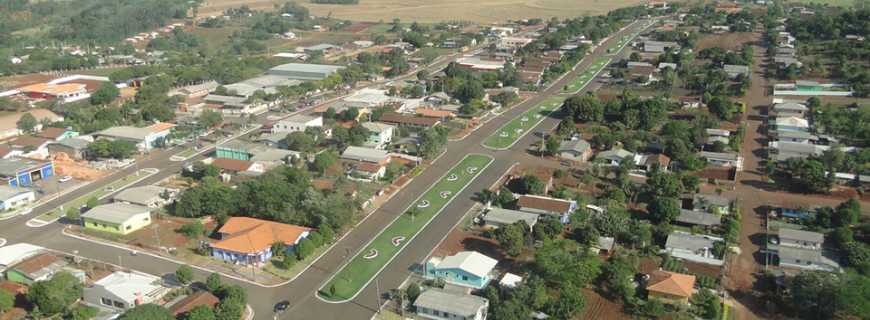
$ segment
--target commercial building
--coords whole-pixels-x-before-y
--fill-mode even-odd
[[[322,80],[339,71],[346,67],[333,65],[311,64],[289,63],[276,66],[270,69],[266,73],[267,75],[280,76],[290,79],[301,80],[305,81],[312,80]]]
[[[33,186],[35,182],[50,177],[54,175],[54,169],[52,161],[40,161],[16,158],[10,158],[8,159],[0,159],[0,180],[12,187],[28,187]]]
[[[103,139],[127,141],[133,143],[141,151],[148,151],[156,147],[166,139],[176,125],[168,123],[157,123],[150,126],[144,127],[120,126],[109,128],[94,134],[95,139]]]
[[[144,206],[125,203],[112,203],[97,206],[84,213],[81,217],[85,228],[99,231],[126,235],[145,227],[152,222],[150,214],[152,209]]]

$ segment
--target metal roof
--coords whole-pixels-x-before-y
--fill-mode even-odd
[[[171,189],[169,188],[152,185],[147,185],[145,186],[133,187],[125,189],[113,196],[113,201],[120,202],[125,202],[142,205],[148,205],[156,201],[159,201],[162,194]]]
[[[496,207],[489,210],[484,217],[483,220],[487,222],[492,222],[502,224],[512,224],[521,221],[525,221],[529,226],[533,226],[539,218],[539,215],[516,210],[505,209]]]
[[[699,211],[681,209],[679,215],[676,219],[676,221],[688,224],[698,225],[705,226],[712,226],[721,224],[721,218],[717,215]]]
[[[673,232],[668,237],[666,243],[666,248],[682,249],[694,252],[697,252],[704,249],[709,249],[713,248],[713,244],[717,240],[712,237],[701,235],[695,235],[683,232]]]
[[[148,136],[152,134],[151,130],[147,128],[141,128],[129,126],[115,126],[96,133],[96,135],[101,136],[106,136],[110,137],[127,139],[132,140],[145,140]]]
[[[15,196],[25,193],[31,193],[34,191],[24,188],[12,187],[8,185],[0,185],[0,200],[4,201]]]
[[[137,215],[145,213],[150,213],[150,209],[146,207],[138,205],[122,203],[111,203],[109,204],[101,205],[91,209],[82,215],[82,217],[117,224],[121,224],[124,222]]]
[[[781,240],[784,239],[804,241],[809,241],[813,242],[820,243],[824,241],[824,235],[820,233],[808,231],[792,229],[784,228],[780,228],[778,231],[778,236]]]
[[[498,261],[475,251],[463,251],[451,256],[444,257],[442,261],[437,264],[436,268],[441,269],[457,269],[462,270],[479,277],[485,277],[491,272],[498,262]]]
[[[315,64],[293,63],[288,63],[272,67],[274,68],[269,69],[269,72],[273,72],[277,71],[282,72],[299,72],[322,73],[332,73],[345,68],[344,66],[331,65]]]
[[[468,318],[474,318],[478,311],[488,305],[488,300],[484,298],[472,295],[465,294],[463,295],[450,293],[437,289],[430,289],[421,293],[415,301],[414,306],[448,313]]]
[[[43,165],[47,164],[47,162],[32,160],[28,160],[17,158],[12,158],[8,159],[0,159],[0,176],[13,176],[26,169],[39,167]]]
[[[349,146],[344,151],[341,156],[342,159],[347,159],[360,161],[375,162],[379,162],[383,160],[388,157],[387,151],[370,148],[359,147],[353,146]]]

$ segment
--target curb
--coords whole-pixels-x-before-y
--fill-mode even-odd
[[[404,245],[385,263],[379,269],[353,296],[347,299],[338,301],[329,301],[320,296],[319,292],[325,285],[333,280],[338,274],[342,270],[357,256],[363,252],[368,246],[390,226],[402,216],[401,214],[397,216],[388,224],[382,229],[363,246],[321,285],[315,293],[315,297],[323,302],[331,304],[336,304],[345,303],[355,299],[377,276],[406,248],[408,243],[412,242],[427,226],[439,216],[444,209],[448,206],[475,180],[479,177],[482,172],[486,170],[495,160],[494,156],[476,153],[469,153],[458,162],[457,165],[472,155],[479,155],[489,158],[489,162],[481,169],[457,192],[453,196],[450,200],[446,203],[419,229],[415,233],[410,239],[406,240]],[[411,202],[403,212],[406,211],[416,204],[420,199],[434,187],[433,184]],[[449,170],[437,179],[438,182],[449,174]],[[449,169],[453,169],[455,165]]]

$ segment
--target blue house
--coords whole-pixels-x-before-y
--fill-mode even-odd
[[[53,176],[54,172],[53,164],[50,160],[49,162],[15,158],[8,159],[0,159],[0,178],[12,187],[30,187],[37,181]]]
[[[287,254],[291,254],[300,241],[308,237],[312,229],[299,226],[246,217],[232,217],[217,231],[221,239],[210,243],[212,257],[234,264],[262,266],[270,260],[274,254],[272,250],[272,245],[278,242],[285,244]]]
[[[443,257],[433,257],[428,260],[425,266],[424,277],[430,279],[442,279],[449,284],[467,287],[475,289],[481,289],[487,286],[487,285],[493,277],[493,270],[498,261],[480,253],[473,251],[464,251],[452,256]]]

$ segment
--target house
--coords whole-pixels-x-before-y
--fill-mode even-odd
[[[707,134],[707,144],[712,144],[716,142],[720,142],[727,145],[730,141],[731,131],[727,130],[719,129],[709,128],[705,130]]]
[[[302,158],[302,153],[295,151],[268,147],[257,151],[250,159],[253,163],[261,165],[266,169],[272,168],[284,164],[290,164],[292,160]]]
[[[307,128],[314,127],[323,127],[323,118],[320,116],[314,116],[299,114],[277,122],[273,124],[271,131],[273,133],[281,133],[304,132]]]
[[[800,117],[794,116],[789,116],[785,117],[777,117],[773,124],[774,130],[789,131],[797,131],[810,132],[810,125],[808,120]]]
[[[711,152],[703,151],[698,154],[705,159],[706,159],[707,163],[711,165],[723,167],[731,167],[735,168],[739,171],[742,170],[743,161],[743,157],[737,153],[733,152]]]
[[[373,163],[382,164],[387,164],[390,160],[389,153],[383,150],[362,147],[348,146],[341,155],[340,158],[344,160],[356,161]]]
[[[420,294],[414,302],[414,306],[417,314],[421,318],[437,320],[452,320],[456,319],[465,320],[486,320],[489,303],[488,299],[468,294],[458,294],[435,288],[424,291]]]
[[[790,56],[774,56],[773,61],[774,59],[774,64],[776,64],[778,68],[786,68],[793,65],[798,68],[802,67],[803,66],[802,62],[797,59],[797,58]]]
[[[6,278],[11,281],[27,285],[31,285],[35,282],[49,280],[55,275],[60,272],[68,272],[83,283],[85,279],[85,272],[68,266],[67,261],[53,254],[47,253],[41,253],[25,259],[16,265],[10,268],[6,272]]]
[[[147,127],[118,126],[113,127],[94,133],[95,139],[103,139],[127,141],[135,144],[140,151],[148,151],[162,144],[173,130],[175,124],[165,123],[157,123]]]
[[[769,246],[775,248],[775,254],[779,261],[779,265],[783,267],[795,268],[809,270],[816,270],[832,272],[839,271],[839,264],[835,261],[825,257],[822,250],[815,250],[798,247],[778,246]]]
[[[529,225],[530,231],[537,222],[540,215],[531,213],[515,210],[493,207],[484,215],[483,220],[486,226],[493,228],[498,228],[506,225],[510,225],[522,221]]]
[[[679,49],[679,45],[675,42],[651,41],[644,41],[643,44],[643,51],[649,53],[663,53],[670,49],[675,50]]]
[[[655,75],[657,71],[655,67],[651,65],[638,65],[634,66],[629,66],[628,71],[628,77],[632,80],[637,82],[642,85],[647,85],[653,82],[657,81]]]
[[[724,64],[723,69],[726,73],[731,79],[735,79],[739,77],[749,77],[749,67],[744,65],[736,65]]]
[[[262,164],[247,160],[243,160],[224,158],[217,158],[212,161],[211,164],[221,170],[222,173],[227,175],[242,174],[252,174],[254,175],[264,173],[266,170],[264,165]]]
[[[206,306],[213,309],[220,301],[216,296],[205,290],[201,290],[189,295],[181,300],[169,306],[169,310],[174,316],[178,317],[187,313],[199,306]]]
[[[819,137],[811,133],[802,131],[780,130],[774,130],[769,133],[773,141],[778,142],[788,142],[796,143],[804,145],[812,145],[819,141]],[[779,143],[776,145],[780,145]]]
[[[37,125],[33,129],[37,132],[41,131],[43,127],[42,123],[46,122],[51,123],[62,121],[65,119],[64,118],[47,109],[30,109],[29,111],[23,112],[18,112],[0,117],[0,139],[3,139],[16,136],[24,133],[18,128],[17,124],[20,119],[25,113],[30,113],[37,121]]]
[[[592,149],[590,144],[586,141],[582,139],[575,140],[567,140],[561,141],[558,151],[558,156],[563,159],[570,160],[577,162],[585,162],[592,156]]]
[[[61,141],[65,139],[75,137],[79,135],[79,133],[68,128],[48,127],[36,133],[35,136],[37,137],[54,141]]]
[[[824,242],[824,235],[820,233],[786,228],[780,228],[778,231],[779,247],[788,247],[809,249],[816,250],[820,250]]]
[[[171,202],[178,193],[178,189],[167,188],[154,185],[147,185],[145,186],[133,187],[127,188],[116,194],[111,198],[115,202],[119,202],[143,206],[156,209],[161,207]]]
[[[806,143],[782,141],[774,141],[769,143],[770,151],[770,157],[776,161],[785,161],[792,158],[804,159],[813,156],[820,156],[831,147]]]
[[[681,209],[680,214],[676,217],[675,222],[682,225],[691,227],[694,226],[700,226],[708,229],[717,226],[721,225],[721,216],[716,214],[707,213],[707,212],[683,209]]]
[[[607,165],[613,166],[617,166],[627,159],[634,159],[634,153],[627,151],[623,149],[612,149],[605,151],[601,152],[596,155],[596,159]]]
[[[664,251],[668,253],[673,257],[695,262],[721,266],[724,262],[713,255],[714,244],[724,240],[722,239],[706,235],[694,234],[678,231],[670,233],[667,239]]]
[[[288,253],[293,251],[298,243],[303,239],[307,238],[312,229],[299,226],[246,217],[231,217],[218,231],[220,239],[210,244],[211,256],[229,263],[259,266],[267,262],[273,256],[272,245],[277,242],[281,242],[286,246]]]
[[[76,160],[85,158],[87,147],[92,141],[77,137],[76,137],[49,143],[46,147],[49,155],[55,155],[60,153],[64,153],[69,157]]]
[[[573,200],[567,200],[535,195],[521,195],[518,200],[517,205],[521,211],[537,214],[553,215],[559,217],[562,223],[567,223],[569,215],[577,208],[577,203]]]
[[[18,243],[14,244],[8,245],[0,248],[0,278],[4,278],[6,270],[22,261],[38,254],[44,250],[44,248],[26,243]]]
[[[142,273],[125,271],[116,271],[98,280],[83,289],[83,300],[88,304],[117,311],[122,311],[127,310],[139,305],[151,303],[158,303],[171,289],[163,285],[160,277],[155,276]]]
[[[689,275],[661,270],[657,270],[650,273],[646,285],[646,289],[650,298],[658,299],[663,302],[671,304],[675,304],[688,305],[689,300],[694,293],[694,287],[696,279],[695,275]]]
[[[414,110],[416,115],[423,117],[433,118],[438,119],[442,121],[447,121],[451,119],[456,117],[456,114],[450,111],[438,109],[421,107]]]
[[[323,43],[303,48],[303,52],[309,55],[320,54],[327,55],[341,50],[342,47],[327,43]]]
[[[608,237],[598,236],[596,243],[589,248],[592,249],[594,253],[599,254],[603,254],[605,255],[613,252],[615,244],[615,239],[612,237]]]
[[[452,256],[442,257],[432,257],[426,262],[424,276],[431,279],[438,278],[443,279],[446,283],[476,289],[482,289],[492,280],[494,268],[498,261],[475,251],[464,251]]]
[[[81,217],[85,228],[106,232],[126,235],[151,224],[151,208],[139,205],[123,203],[112,203],[97,206],[84,213]]]
[[[0,185],[0,211],[11,211],[26,206],[36,200],[34,191],[24,188],[13,187],[6,185]]]
[[[659,169],[663,171],[668,171],[671,159],[667,156],[663,154],[645,154],[643,155],[637,155],[634,157],[636,168],[646,172],[651,171],[655,169]]]
[[[367,129],[370,133],[364,145],[371,148],[378,149],[383,149],[391,143],[396,127],[391,125],[375,122],[365,122],[361,125]]]
[[[51,140],[34,136],[25,135],[21,135],[6,142],[6,145],[17,155],[28,158],[43,159],[47,158],[49,154],[46,146],[51,142]]]
[[[441,120],[435,118],[419,117],[391,112],[384,112],[379,119],[379,121],[384,123],[391,124],[401,127],[406,127],[425,128],[432,127],[441,123]]]
[[[730,211],[732,201],[729,199],[721,196],[705,194],[694,194],[684,200],[684,206],[688,209],[721,215],[727,215]]]
[[[39,161],[27,159],[15,158],[10,158],[6,159],[0,159],[0,180],[13,187],[28,187],[33,186],[34,182],[39,181],[54,175],[54,167],[52,161]]]

